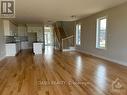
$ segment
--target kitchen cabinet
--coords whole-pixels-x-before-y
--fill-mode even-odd
[[[6,56],[16,56],[16,55],[20,50],[20,43],[7,43],[9,44],[5,44],[6,52]]]
[[[28,34],[29,33],[36,33],[37,35],[37,41],[42,41],[43,43],[44,35],[43,27],[40,23],[40,25],[36,25],[32,24],[34,25],[27,25]]]
[[[42,54],[43,50],[43,43],[39,42],[35,42],[34,44],[33,42],[33,50],[34,54]]]
[[[27,49],[29,48],[28,43],[29,45],[28,41],[23,41],[25,42],[21,42],[21,48],[22,50]]]
[[[24,25],[19,25],[18,28],[18,36],[28,36],[27,31],[27,27]]]
[[[4,26],[4,36],[17,36],[17,32],[18,34],[17,30],[17,26],[15,24],[8,20],[4,20],[3,22]]]

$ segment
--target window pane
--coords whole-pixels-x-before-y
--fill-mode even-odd
[[[81,25],[77,25],[79,26],[79,32],[81,29]]]
[[[80,45],[80,39],[81,29],[81,25],[77,24],[76,27],[76,45]]]
[[[78,25],[76,25],[76,44],[78,44]]]
[[[79,29],[78,36],[78,43],[80,46],[80,31]]]
[[[105,19],[101,19],[100,22],[100,30],[106,30],[106,24],[107,20]]]
[[[106,17],[102,19],[102,18],[97,19],[97,26],[96,39],[96,48],[106,48],[106,28],[107,22],[107,18]]]
[[[99,34],[100,38],[100,47],[105,48],[105,41],[106,37],[105,32],[107,31],[103,30],[105,31],[100,31],[100,36]]]

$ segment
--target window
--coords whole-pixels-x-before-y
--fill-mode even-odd
[[[105,49],[106,49],[106,42],[107,28],[107,17],[102,17],[98,19],[97,20],[97,25],[96,38],[96,48]]]
[[[76,27],[76,45],[80,45],[81,43],[81,24],[77,24]]]

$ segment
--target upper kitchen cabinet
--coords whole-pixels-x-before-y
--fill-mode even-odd
[[[12,22],[8,20],[5,20],[3,21],[4,25],[4,35],[7,36],[17,36],[18,34],[17,29],[17,25]]]
[[[33,33],[42,32],[43,30],[43,26],[40,24],[27,24],[28,30],[29,33]]]
[[[27,29],[26,25],[18,25],[18,36],[28,36]]]
[[[38,41],[41,42],[39,41],[43,42],[44,40],[44,33],[43,26],[44,28],[43,24],[27,24],[27,29],[28,33],[36,33],[37,35],[37,41]]]

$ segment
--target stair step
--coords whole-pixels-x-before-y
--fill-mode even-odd
[[[63,51],[75,51],[76,50],[75,47],[70,47],[67,49],[63,49]]]
[[[75,50],[75,47],[69,47],[69,49],[74,50]]]

